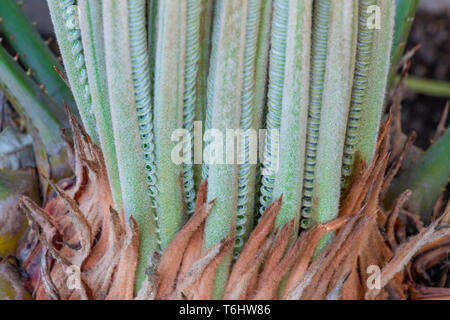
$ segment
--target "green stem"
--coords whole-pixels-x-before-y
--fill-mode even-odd
[[[255,121],[253,125],[254,128],[258,129],[263,127],[264,116],[266,100],[268,77],[267,79],[268,70],[269,54],[272,16],[273,8],[273,0],[265,0],[261,2],[260,17],[256,58],[255,83],[255,100],[254,98],[255,109],[254,113],[256,114]]]
[[[389,77],[388,88],[391,88],[394,83],[398,65],[405,51],[407,43],[414,20],[418,6],[419,0],[396,0],[395,24],[391,52],[391,64]]]
[[[187,213],[190,217],[194,213],[195,203],[194,163],[194,123],[196,116],[196,110],[200,101],[202,100],[198,93],[197,89],[202,86],[198,83],[200,55],[201,54],[200,45],[200,38],[199,34],[200,28],[201,4],[201,0],[187,0],[186,9],[186,37],[185,52],[186,50],[184,77],[184,94],[183,117],[183,126],[187,134],[184,138],[183,143],[184,145],[183,154],[186,158],[182,166],[183,174],[184,201]]]
[[[256,60],[259,26],[260,21],[261,1],[257,0],[248,0],[248,6],[246,32],[246,39],[244,59],[244,68],[240,123],[241,135],[239,139],[239,146],[238,157],[239,161],[238,178],[238,188],[234,254],[236,258],[239,255],[253,227],[254,217],[254,200],[253,196],[255,189],[256,163],[252,162],[252,156],[251,152],[255,152],[257,146],[252,145],[250,139],[257,140],[257,133],[254,126],[257,122],[258,115],[255,108],[255,82]]]
[[[211,44],[212,22],[214,1],[206,0],[201,0],[200,27],[199,33],[200,41],[200,55],[198,69],[197,85],[196,89],[198,98],[195,109],[195,121],[201,121],[203,131],[205,128],[205,116],[207,105],[207,81],[210,62]],[[198,189],[202,182],[202,164],[194,164],[194,178],[196,190]],[[203,146],[198,146],[198,150],[193,152],[203,152]]]
[[[19,59],[26,69],[30,69],[32,78],[38,83],[43,85],[49,96],[62,108],[64,102],[68,105],[73,113],[78,113],[74,99],[70,90],[64,81],[55,71],[54,66],[62,71],[62,67],[48,46],[42,39],[39,34],[24,14],[15,0],[2,0],[0,7],[0,27],[12,48],[19,54]]]
[[[92,106],[92,98],[90,92],[83,48],[77,13],[78,9],[75,0],[47,0],[54,28],[63,60],[68,79],[85,128],[88,133],[95,143],[99,144],[98,134],[96,128],[96,122]]]
[[[212,61],[215,65],[210,67],[215,71],[209,77],[214,89],[212,99],[208,104],[208,108],[212,106],[211,128],[215,129],[217,134],[211,138],[215,141],[209,146],[217,153],[214,147],[223,148],[224,144],[215,140],[220,135],[225,138],[227,129],[235,130],[239,128],[240,122],[244,70],[245,38],[248,7],[248,2],[243,2],[239,0],[221,1],[215,17],[216,36],[213,43],[213,51],[215,55]],[[209,165],[209,172],[208,179],[209,185],[208,196],[209,200],[216,199],[215,205],[206,222],[204,244],[205,250],[217,242],[227,237],[233,237],[235,225],[237,201],[238,179],[238,167],[234,164],[219,164],[215,163]],[[228,275],[232,255],[230,253],[225,259],[217,271],[213,296],[216,300],[222,296]],[[236,149],[234,145],[228,150],[235,155]],[[224,163],[226,159],[216,159],[219,163]],[[231,155],[224,152],[228,157]]]
[[[370,16],[368,9],[376,4],[376,0],[362,0],[359,4],[359,17],[357,51],[356,60],[355,72],[352,93],[352,97],[349,114],[344,153],[342,174],[343,178],[343,187],[345,188],[353,171],[354,157],[356,151],[355,146],[358,138],[358,134],[361,124],[361,116],[362,110],[367,103],[366,98],[370,74],[370,66],[373,50],[374,29],[369,27],[368,23]]]
[[[217,64],[217,57],[219,37],[221,18],[220,14],[222,6],[222,1],[214,2],[214,17],[212,25],[211,45],[211,49],[209,61],[209,69],[207,79],[206,102],[206,109],[204,119],[205,122],[204,127],[205,131],[211,129],[212,123],[214,94],[215,92],[215,72]],[[208,178],[209,170],[209,165],[203,160],[201,171],[202,177],[203,180]],[[209,145],[209,141],[205,141],[203,148],[206,151]]]
[[[313,206],[315,175],[316,168],[317,150],[319,135],[325,75],[327,56],[329,32],[330,8],[331,5],[330,0],[319,0],[314,3],[313,19],[311,35],[312,39],[311,50],[311,74],[309,98],[309,110],[307,126],[307,135],[305,157],[305,165],[303,188],[302,216],[305,218],[302,222],[305,228],[309,222],[308,218],[311,216]]]
[[[158,3],[158,24],[157,47],[156,51],[154,118],[155,137],[156,189],[158,193],[156,212],[157,212],[161,243],[161,248],[165,249],[171,241],[184,222],[183,193],[183,188],[180,178],[182,172],[181,167],[172,160],[171,154],[178,142],[172,140],[172,134],[182,127],[184,96],[184,83],[186,36],[186,2],[177,0],[165,0]]]
[[[278,145],[282,104],[283,84],[285,69],[285,61],[286,43],[288,24],[288,11],[289,5],[286,0],[274,0],[273,16],[271,40],[269,79],[268,89],[266,126],[267,130],[266,145],[264,152],[264,159],[263,163],[265,170],[262,177],[260,194],[260,215],[264,212],[266,208],[273,200],[273,189],[275,181],[275,172],[273,169],[278,166]]]
[[[267,98],[269,59],[273,9],[274,1],[272,0],[262,1],[261,7],[260,18],[256,59],[255,82],[255,86],[254,111],[255,115],[253,128],[257,130],[258,138],[260,140],[259,130],[265,128],[265,116],[267,112]],[[255,222],[259,219],[262,214],[259,209],[262,183],[262,170],[261,170],[263,161],[258,161],[256,168],[255,181],[255,193],[253,196],[253,208],[255,211]],[[258,152],[259,157],[263,152],[260,141],[259,141]]]
[[[386,104],[389,70],[391,64],[390,55],[394,30],[395,2],[391,1],[377,0],[380,8],[381,20],[381,29],[375,30],[372,56],[370,66],[368,88],[366,92],[365,103],[366,105],[361,114],[361,125],[359,129],[358,138],[354,148],[359,151],[368,164],[372,161],[374,155],[377,142],[379,129],[384,108]]]
[[[419,0],[396,0],[395,21],[395,26],[393,38],[393,44],[391,50],[392,67],[394,68],[394,73],[396,67],[400,60],[405,50],[409,35],[411,30],[418,5]]]
[[[145,165],[141,143],[135,94],[131,61],[128,13],[128,1],[104,1],[103,6],[103,16],[105,43],[105,56],[111,113],[120,179],[122,190],[122,196],[124,212],[126,217],[134,216],[139,226],[140,243],[139,250],[139,256],[135,283],[137,290],[141,285],[145,277],[145,272],[147,265],[148,257],[158,250],[156,227],[152,214],[153,210],[147,186],[145,171]]]
[[[412,76],[408,76],[405,82],[405,87],[417,93],[436,97],[445,98],[450,98],[450,82],[446,82],[430,79],[419,77]],[[395,83],[398,83],[401,77],[397,75],[395,77]]]
[[[413,165],[399,175],[395,180],[386,198],[386,205],[389,209],[397,197],[407,189],[411,190],[412,194],[406,206],[408,210],[421,215],[424,221],[429,221],[433,207],[442,191],[448,183],[450,178],[450,168],[449,164],[450,154],[450,130],[447,130],[441,138],[427,150],[423,156]]]
[[[147,6],[148,15],[147,22],[148,46],[149,61],[150,85],[150,96],[152,101],[154,101],[155,67],[156,57],[157,35],[157,25],[158,21],[157,17],[158,11],[158,6],[159,0],[149,0]]]
[[[131,64],[136,105],[136,110],[138,118],[139,130],[142,148],[142,153],[145,163],[146,176],[152,205],[153,208],[156,208],[157,197],[155,167],[155,156],[154,152],[155,148],[154,140],[153,119],[153,107],[151,97],[151,85],[150,60],[147,49],[148,47],[148,38],[146,26],[146,0],[128,0],[128,14],[130,50]],[[155,216],[155,222],[157,221]]]
[[[284,72],[285,76],[281,85],[283,89],[281,101],[281,115],[279,149],[279,165],[274,185],[274,195],[276,199],[283,195],[283,205],[277,218],[277,225],[282,226],[293,219],[295,223],[293,232],[295,236],[298,232],[302,202],[303,177],[307,130],[310,82],[310,75],[311,33],[313,5],[313,1],[297,1],[289,0],[286,43]]]
[[[120,181],[113,132],[108,93],[108,84],[106,76],[103,23],[102,14],[102,2],[99,0],[78,0],[79,12],[80,25],[88,75],[89,85],[92,98],[92,104],[96,120],[99,137],[107,169],[109,182],[111,189],[116,210],[120,212],[122,208],[122,199],[120,185]]]
[[[328,45],[323,86],[319,129],[318,134],[316,158],[311,201],[311,213],[302,223],[303,227],[327,222],[337,217],[339,209],[342,164],[346,130],[351,97],[350,93],[353,82],[353,74],[355,66],[358,18],[357,11],[358,1],[330,1],[330,7]],[[328,234],[320,243],[317,250],[321,250],[330,240],[332,234]]]

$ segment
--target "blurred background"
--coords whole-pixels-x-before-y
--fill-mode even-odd
[[[450,0],[421,0],[419,7],[407,47],[408,50],[421,43],[422,47],[412,59],[410,75],[448,82],[450,79]],[[413,130],[419,133],[415,144],[423,148],[427,148],[434,133],[437,125],[442,115],[446,102],[446,98],[434,97],[416,93],[408,89],[403,105],[403,128],[406,133]]]
[[[410,75],[442,81],[450,82],[450,0],[421,0],[413,29],[407,47],[407,51],[419,44],[423,46],[413,58]],[[402,121],[405,134],[413,130],[419,134],[415,144],[422,148],[427,148],[438,124],[445,106],[446,98],[419,94],[411,90],[407,90],[403,105]],[[22,0],[24,11],[31,20],[36,22],[39,30],[45,39],[53,36],[52,26],[48,12],[46,0]],[[55,44],[53,43],[55,50],[57,50]]]

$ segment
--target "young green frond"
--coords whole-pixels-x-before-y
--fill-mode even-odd
[[[99,144],[99,140],[97,131],[95,118],[92,105],[92,99],[89,86],[83,47],[81,39],[81,32],[79,28],[79,22],[77,14],[76,0],[47,0],[50,11],[56,35],[64,63],[65,70],[81,117],[84,125],[88,133],[97,144]]]
[[[107,169],[109,182],[114,200],[116,211],[122,210],[122,198],[120,186],[120,180],[112,124],[109,101],[107,76],[106,73],[102,8],[102,1],[78,0],[79,11],[80,27],[82,37],[90,90],[92,98],[92,105],[96,121],[100,143],[104,156]]]
[[[136,219],[139,230],[139,254],[136,238],[132,247],[137,263],[136,279],[128,278],[138,288],[144,283],[149,257],[169,249],[183,273],[190,273],[184,264],[215,251],[214,266],[204,272],[215,286],[208,286],[214,298],[223,297],[234,255],[244,257],[232,277],[232,284],[251,281],[238,279],[251,257],[244,247],[252,231],[256,230],[252,251],[257,252],[256,274],[272,244],[284,247],[268,260],[274,266],[272,259],[295,263],[282,255],[305,246],[299,242],[291,247],[300,230],[317,226],[321,231],[314,236],[313,246],[308,251],[307,266],[318,242],[317,254],[329,242],[333,230],[319,226],[337,217],[342,195],[360,163],[356,153],[369,163],[374,157],[382,114],[385,105],[391,64],[399,54],[409,20],[395,32],[395,21],[414,13],[417,1],[408,6],[401,0],[53,0],[47,0],[72,93],[87,132],[102,150],[115,207],[124,214],[128,230]],[[58,65],[48,48],[44,49],[36,34],[24,35],[30,28],[25,18],[17,16],[17,22],[0,20],[9,39],[16,31],[10,26],[20,25],[18,41],[10,43],[15,51],[32,50],[34,54],[13,58],[0,44],[0,86],[21,115],[25,115],[37,129],[50,156],[59,155],[64,143],[58,132],[64,126],[65,116],[57,106],[63,99],[70,99],[68,93],[48,70],[50,64]],[[445,159],[448,155],[449,135],[448,131],[416,165],[403,172],[391,191],[392,201],[409,186],[413,195],[408,205],[420,214],[427,210],[448,178]],[[170,283],[189,281],[189,277],[180,278],[167,260],[161,265]],[[19,10],[12,0],[0,6],[0,17],[7,12],[16,15]],[[166,283],[163,297],[182,296]],[[225,297],[245,294],[229,284]],[[203,137],[195,137],[196,121],[202,121]],[[44,83],[52,96],[46,95],[34,81]],[[174,245],[179,239],[187,249],[186,254]],[[291,267],[285,264],[276,285]],[[270,233],[277,228],[284,231],[282,238]],[[22,67],[37,69],[28,77]],[[263,212],[267,212],[255,230],[254,224]],[[207,179],[200,189],[196,202],[196,195],[202,179]],[[203,164],[195,163],[201,151]],[[201,211],[195,205],[209,202]],[[187,229],[180,232],[188,217]],[[359,206],[347,204],[349,211]],[[369,223],[371,211],[363,220]],[[260,163],[253,163],[259,152]],[[275,297],[275,285],[269,289]],[[36,65],[36,59],[43,59],[42,64]]]
[[[308,121],[307,136],[305,156],[305,165],[303,193],[302,214],[303,219],[302,222],[304,228],[308,226],[311,215],[313,204],[315,174],[317,154],[317,146],[319,138],[320,122],[323,94],[325,72],[329,33],[330,5],[330,0],[319,0],[314,2],[314,9],[313,22],[311,34],[312,39],[311,50],[311,59],[310,104],[308,114]]]
[[[395,19],[395,1],[389,1],[377,0],[377,5],[380,9],[380,24],[381,28],[374,30],[373,51],[370,63],[370,74],[366,96],[366,105],[363,109],[361,115],[361,125],[359,128],[357,143],[355,145],[355,149],[360,151],[362,157],[368,162],[372,161],[375,151],[377,138],[381,121],[382,114],[386,103],[387,95],[389,70],[391,65],[391,59],[390,54],[392,47]]]
[[[213,72],[209,75],[209,83],[214,89],[211,99],[208,103],[208,108],[211,113],[210,126],[225,137],[227,129],[236,130],[240,125],[242,96],[244,79],[244,60],[245,52],[247,15],[249,6],[247,1],[231,0],[219,2],[220,8],[216,8],[216,13],[214,25],[213,48],[212,68]],[[238,185],[238,173],[237,166],[233,164],[209,164],[208,181],[209,189],[208,196],[209,200],[217,199],[214,207],[206,223],[205,231],[204,248],[209,248],[222,239],[233,235],[236,222],[237,195]],[[214,297],[221,298],[225,286],[232,255],[228,255],[217,271],[214,293]],[[229,150],[236,154],[236,149],[234,145]],[[219,162],[224,162],[224,159],[218,159]],[[209,124],[207,114],[207,129]]]
[[[264,167],[269,168],[277,165],[275,158],[278,152],[278,136],[276,133],[280,128],[282,101],[283,84],[285,69],[285,59],[286,41],[288,25],[288,17],[289,1],[285,0],[274,0],[273,18],[271,34],[271,42],[269,78],[267,104],[267,110],[266,127],[268,131],[264,153]],[[267,207],[273,200],[273,189],[276,175],[272,172],[268,172],[262,176],[260,204],[260,215],[264,212]]]
[[[256,59],[261,1],[257,0],[249,0],[247,18],[244,62],[240,124],[238,155],[238,188],[235,237],[235,257],[237,257],[242,249],[253,226],[254,218],[254,200],[256,169],[256,165],[251,163],[250,155],[251,141],[251,129],[259,129],[254,127],[256,121],[255,120],[258,116],[255,109],[255,81]]]
[[[154,103],[154,130],[156,177],[156,189],[158,193],[156,207],[161,245],[162,250],[167,247],[184,222],[185,216],[183,201],[183,186],[181,177],[182,168],[172,160],[171,154],[177,142],[172,140],[172,134],[183,126],[184,86],[184,76],[186,61],[186,37],[187,1],[168,0],[158,2],[158,21],[155,74]]]
[[[317,149],[312,197],[313,206],[309,218],[313,224],[327,222],[333,219],[337,216],[339,209],[342,161],[349,108],[355,63],[358,17],[358,1],[351,0],[331,1],[330,6],[328,46],[323,84],[319,133],[318,131]]]
[[[205,117],[207,105],[207,92],[208,88],[207,81],[210,64],[211,42],[213,15],[213,10],[216,2],[208,0],[201,0],[200,25],[199,31],[200,49],[200,54],[198,66],[197,85],[196,89],[197,95],[197,100],[195,108],[195,120],[201,122],[203,131],[205,128]],[[203,168],[202,164],[194,164],[194,177],[196,189],[197,191],[203,181],[202,174]],[[194,157],[196,153],[202,155],[203,151],[203,145],[197,139],[197,144],[194,148]]]
[[[183,139],[183,159],[185,159],[185,163],[183,163],[183,177],[184,199],[187,213],[190,217],[194,213],[195,203],[194,158],[194,123],[196,116],[196,106],[199,102],[197,91],[198,87],[199,65],[201,49],[199,33],[200,29],[201,8],[201,0],[187,0],[186,15],[186,50],[184,80],[184,95],[183,118],[183,128],[187,131],[187,135]]]
[[[298,233],[299,224],[302,201],[303,178],[305,162],[305,154],[307,131],[310,82],[311,69],[309,59],[311,51],[311,33],[304,30],[311,30],[313,6],[312,1],[289,1],[289,14],[285,56],[285,70],[283,82],[281,121],[280,125],[279,158],[278,170],[274,186],[274,195],[276,199],[283,195],[283,205],[277,218],[277,225],[282,226],[294,219],[293,237]]]
[[[358,130],[361,124],[361,116],[362,110],[367,103],[366,98],[370,74],[370,64],[372,55],[374,32],[374,28],[369,28],[369,21],[370,13],[369,9],[376,4],[376,0],[364,0],[359,2],[359,13],[358,36],[356,62],[351,104],[349,114],[344,153],[342,175],[344,189],[345,188],[352,173],[354,163],[355,147],[358,137]]]
[[[148,258],[159,249],[155,221],[151,218],[153,210],[147,186],[145,171],[145,164],[142,149],[134,86],[130,47],[129,20],[128,2],[122,1],[105,1],[103,5],[103,15],[105,46],[105,56],[109,98],[120,179],[122,192],[123,208],[126,217],[134,216],[139,226],[139,257],[136,275],[136,288],[140,286],[145,277],[145,272]]]
[[[211,45],[211,49],[209,61],[209,70],[207,78],[206,104],[205,119],[205,123],[204,127],[205,131],[211,129],[212,123],[213,109],[213,105],[215,90],[215,72],[217,64],[217,53],[219,46],[218,44],[219,40],[219,35],[221,24],[221,15],[222,1],[214,2],[214,11],[212,27]],[[201,175],[203,180],[208,178],[209,169],[209,165],[203,160]],[[209,145],[209,141],[205,141],[203,149],[207,149]]]

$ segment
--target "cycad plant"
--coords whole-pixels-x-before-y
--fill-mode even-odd
[[[384,174],[382,146],[387,137],[378,139],[388,95],[388,85],[402,54],[417,1],[343,0],[47,0],[49,6],[64,69],[22,15],[14,0],[3,0],[0,4],[0,27],[5,36],[6,47],[0,46],[0,86],[18,112],[27,118],[29,132],[37,132],[47,159],[45,169],[39,168],[41,182],[55,192],[48,195],[45,188],[44,211],[27,198],[22,198],[21,205],[31,221],[32,230],[40,234],[43,280],[40,297],[119,298],[116,281],[136,287],[125,297],[167,297],[172,291],[184,250],[197,259],[184,257],[180,270],[202,270],[214,282],[210,296],[199,291],[191,297],[250,297],[233,291],[233,285],[246,271],[243,264],[254,248],[267,276],[277,253],[281,264],[300,253],[306,262],[315,261],[326,268],[324,250],[330,249],[346,232],[341,231],[334,242],[335,231],[344,225],[363,228],[365,222],[344,218],[333,224],[346,207],[353,215],[368,208],[348,205],[361,194],[377,197],[380,192],[369,186],[360,191],[361,173],[367,163],[366,178]],[[391,194],[393,201],[408,188],[414,188],[410,208],[420,214],[427,214],[447,182],[449,145],[447,133],[417,166],[410,168],[415,177],[404,172]],[[79,296],[59,287],[58,272],[44,261],[55,259],[63,267],[78,266],[84,274]],[[123,249],[111,272],[112,290],[94,289],[100,280],[88,278],[94,273],[108,270],[105,258],[112,262],[111,246]],[[68,162],[75,167],[76,180],[70,187],[58,180],[68,176],[67,170],[57,169]],[[69,127],[69,118],[74,135],[73,146],[66,148],[58,130]],[[78,245],[58,247],[51,245],[51,235],[78,241]],[[58,224],[65,219],[63,213],[73,218],[72,233],[64,233]],[[295,269],[286,284],[291,290],[283,297],[296,297]],[[430,191],[414,205],[415,192],[420,193],[425,180]],[[263,280],[258,298],[274,297],[266,285]],[[189,281],[179,275],[176,292]],[[278,251],[268,253],[273,240]],[[159,272],[159,290],[153,281]],[[159,253],[163,253],[160,264],[156,262]]]

